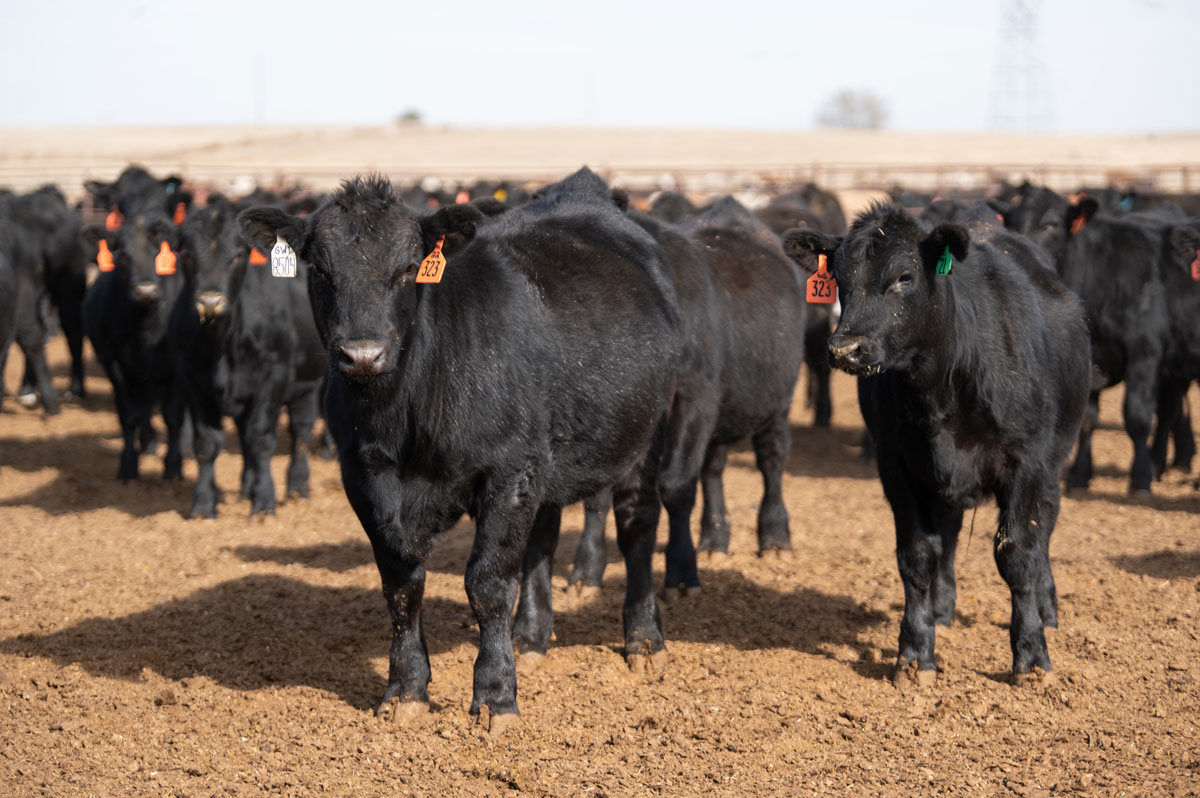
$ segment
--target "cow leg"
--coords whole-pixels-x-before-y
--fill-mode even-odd
[[[1067,476],[1067,486],[1071,489],[1087,490],[1093,474],[1092,449],[1092,434],[1098,422],[1098,412],[1099,390],[1092,390],[1089,395],[1088,403],[1079,433],[1078,446],[1075,458],[1070,467]]]
[[[754,436],[753,441],[757,466],[763,478],[763,495],[758,514],[757,531],[760,555],[770,551],[786,551],[791,549],[788,513],[782,497],[782,478],[790,447],[790,432],[787,411],[777,415],[768,426]]]
[[[612,490],[610,486],[583,500],[584,516],[584,526],[568,579],[568,585],[594,586],[600,588],[607,560],[604,533],[606,518],[612,507]]]
[[[554,555],[559,538],[561,519],[561,507],[542,505],[535,517],[529,541],[526,547],[522,568],[522,583],[512,635],[517,653],[542,655],[546,653],[553,630],[553,617],[551,591],[551,581]]]
[[[136,435],[143,421],[138,414],[138,403],[132,395],[132,391],[124,377],[123,372],[118,363],[112,363],[107,370],[113,387],[113,393],[119,421],[122,429],[123,445],[120,457],[117,479],[126,481],[138,478],[139,460]]]
[[[626,565],[627,581],[623,613],[626,660],[635,672],[642,672],[648,667],[660,667],[665,661],[665,649],[660,612],[653,586],[652,563],[656,532],[661,509],[661,502],[657,487],[659,462],[664,438],[661,423],[649,451],[639,465],[632,469],[622,482],[614,486],[613,493],[617,540]]]
[[[63,331],[67,341],[71,357],[70,374],[70,394],[77,399],[85,397],[84,376],[82,302],[81,295],[73,306],[68,303],[60,304],[59,313]]]
[[[1129,363],[1126,375],[1126,390],[1123,408],[1125,429],[1133,444],[1134,454],[1130,475],[1129,492],[1134,493],[1149,493],[1154,475],[1154,470],[1148,445],[1154,411],[1156,404],[1158,362],[1156,358],[1147,358]]]
[[[316,419],[318,408],[318,398],[315,388],[288,404],[288,424],[291,446],[289,465],[287,473],[286,494],[289,498],[308,498],[310,473],[308,457],[308,444]]]
[[[665,556],[666,564],[664,586],[669,589],[679,588],[694,589],[700,586],[697,565],[697,557],[690,533],[690,520],[696,502],[697,480],[693,479],[680,488],[669,490],[660,486],[661,502],[667,510],[669,535]]]
[[[1058,624],[1056,585],[1053,576],[1049,556],[1049,543],[1058,518],[1061,500],[1061,489],[1057,480],[1048,480],[1044,487],[1040,505],[1039,521],[1035,529],[1037,533],[1042,566],[1037,594],[1038,607],[1043,626],[1057,628]]]
[[[962,511],[948,506],[941,502],[935,502],[932,511],[933,526],[942,543],[931,585],[934,624],[946,627],[951,627],[956,601],[956,583],[955,562],[956,548],[962,524]]]
[[[162,411],[167,430],[167,449],[164,461],[164,471],[163,478],[167,480],[182,480],[182,453],[180,439],[186,413],[184,400],[178,387],[170,384],[164,393],[162,401]]]
[[[1151,460],[1156,478],[1161,480],[1167,469],[1168,442],[1173,435],[1176,439],[1177,459],[1179,446],[1177,432],[1182,414],[1184,399],[1189,381],[1165,378],[1160,381],[1157,397],[1155,425],[1151,447]]]
[[[252,487],[255,479],[253,461],[245,456],[247,450],[246,433],[246,417],[240,416],[235,418],[235,427],[238,438],[239,448],[243,454],[240,476],[240,483],[238,498],[243,499],[250,499],[252,491]]]
[[[1010,641],[1013,657],[1013,680],[1019,680],[1036,667],[1046,672],[1052,671],[1043,626],[1042,607],[1045,603],[1045,584],[1049,576],[1048,543],[1043,524],[1048,521],[1044,516],[1047,506],[1043,498],[1043,481],[1019,472],[996,494],[1000,510],[999,526],[994,541],[994,556],[1001,575],[1010,588],[1011,602]]]
[[[243,455],[244,463],[251,476],[250,493],[251,505],[251,515],[267,514],[274,515],[276,507],[275,488],[269,465],[275,450],[277,440],[276,431],[281,407],[279,403],[264,397],[258,401],[250,411],[246,420]]]
[[[822,427],[830,427],[832,409],[830,389],[830,370],[828,348],[829,326],[826,314],[821,312],[822,323],[811,322],[806,328],[804,357],[808,370],[809,400],[815,411],[813,426]]]
[[[223,442],[222,414],[214,401],[207,397],[192,400],[191,409],[194,431],[194,439],[193,443],[198,472],[195,486],[192,513],[192,518],[216,518],[216,507],[219,497],[214,476],[214,463],[221,450]]]
[[[1185,473],[1190,473],[1193,459],[1196,453],[1196,444],[1191,422],[1190,409],[1187,398],[1185,385],[1185,394],[1181,397],[1175,424],[1172,429],[1172,437],[1174,441],[1175,455],[1172,462],[1172,467]]]
[[[496,717],[518,713],[516,698],[517,686],[512,634],[510,628],[513,606],[517,597],[522,561],[529,545],[531,532],[538,509],[537,503],[515,482],[492,485],[478,518],[476,535],[466,569],[465,584],[469,601],[480,628],[479,652],[474,667],[473,692],[470,714],[477,716],[486,705],[490,713],[490,731],[498,734],[511,719],[497,723]]]
[[[48,416],[58,414],[60,410],[57,394],[54,388],[45,356],[45,333],[34,325],[30,324],[23,329],[18,328],[17,339],[26,358],[27,369],[41,395],[43,405]]]
[[[701,528],[698,549],[702,552],[728,552],[730,532],[728,522],[723,490],[723,472],[726,460],[726,446],[714,443],[709,446],[705,456],[701,479],[701,485],[703,493],[703,504],[701,518]]]

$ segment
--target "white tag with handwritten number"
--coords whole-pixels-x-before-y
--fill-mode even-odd
[[[271,274],[275,277],[295,278],[297,269],[297,257],[294,251],[282,237],[277,236],[277,240],[271,251]]]

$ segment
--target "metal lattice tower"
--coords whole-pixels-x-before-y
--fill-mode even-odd
[[[1045,68],[1040,57],[1037,39],[1038,0],[1001,0],[1002,5],[991,100],[992,127],[999,130],[1022,131],[1044,130],[1049,126],[1051,119],[1050,101]]]

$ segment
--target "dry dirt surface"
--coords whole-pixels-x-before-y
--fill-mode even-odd
[[[953,629],[939,632],[939,676],[934,686],[899,689],[889,681],[902,605],[890,514],[871,464],[858,458],[859,420],[851,378],[836,377],[834,428],[816,430],[797,400],[785,490],[796,552],[792,559],[756,558],[753,531],[760,484],[749,450],[733,453],[726,476],[734,535],[728,560],[702,563],[703,590],[663,609],[671,662],[653,676],[631,674],[622,659],[620,605],[625,575],[609,530],[610,561],[603,592],[581,598],[566,592],[566,568],[583,522],[577,507],[567,512],[555,576],[556,640],[539,669],[519,677],[520,724],[493,740],[468,715],[477,634],[461,581],[472,528],[462,523],[430,559],[425,608],[435,710],[410,726],[392,726],[371,713],[385,686],[389,622],[366,538],[345,499],[334,462],[315,460],[311,500],[282,503],[275,517],[253,521],[237,492],[240,457],[227,451],[218,461],[217,479],[227,498],[216,521],[187,520],[195,465],[188,463],[183,484],[163,484],[159,457],[143,456],[141,483],[115,482],[119,441],[108,382],[91,366],[87,400],[50,419],[5,400],[0,437],[0,796],[414,795],[898,795],[1195,794],[1200,791],[1200,496],[1183,475],[1171,473],[1145,501],[1125,495],[1130,446],[1119,428],[1120,390],[1104,395],[1093,492],[1065,500],[1052,551],[1061,604],[1061,627],[1047,632],[1058,678],[1051,687],[1009,685],[1008,595],[991,557],[995,507],[981,508],[959,546],[959,605]],[[56,341],[51,352],[59,385],[65,385],[64,346]],[[21,357],[8,363],[7,385],[15,386]],[[281,485],[285,463],[282,454],[271,463]]]

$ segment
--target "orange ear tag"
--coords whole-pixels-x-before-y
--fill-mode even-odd
[[[249,257],[249,265],[265,265],[268,261],[266,255],[256,248],[252,248]]]
[[[107,241],[104,239],[99,240],[99,250],[96,262],[100,272],[109,272],[113,271],[115,267],[112,253],[109,249]]]
[[[167,242],[162,242],[159,253],[155,258],[155,270],[157,275],[171,275],[176,273],[176,256]]]
[[[496,189],[493,193],[493,197],[499,201],[506,202],[507,198],[507,192],[505,188],[501,187]]]
[[[1081,214],[1072,221],[1070,228],[1070,234],[1073,236],[1078,234],[1083,229],[1085,222],[1085,217]]]
[[[833,304],[837,299],[837,282],[827,270],[827,255],[818,253],[818,271],[807,280],[807,293],[806,298],[808,303],[825,304]]]
[[[1191,278],[1195,281],[1200,282],[1200,249],[1196,249],[1196,257],[1191,264]]]
[[[444,236],[440,236],[433,250],[421,263],[416,279],[416,283],[437,283],[441,281],[446,262],[442,249],[444,241]]]
[[[113,232],[118,231],[123,223],[124,217],[118,209],[115,208],[107,215],[105,225],[107,230]]]
[[[186,209],[184,203],[177,203],[173,216],[173,224],[180,225],[185,221],[186,215]]]
[[[464,204],[469,202],[471,198],[470,193],[467,189],[461,189],[456,193],[455,204]]]

